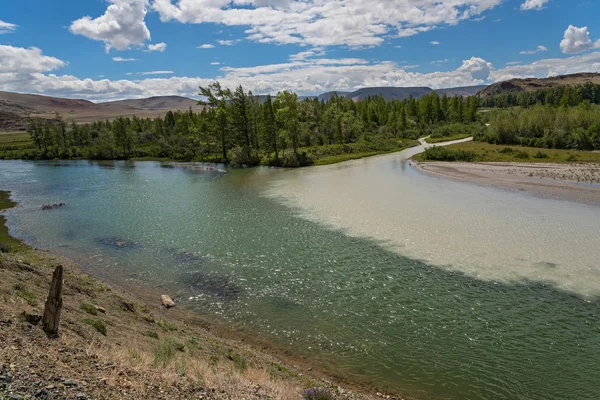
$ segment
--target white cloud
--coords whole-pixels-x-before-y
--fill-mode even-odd
[[[278,0],[154,0],[152,5],[163,21],[177,21],[183,23],[213,23],[231,26],[246,26],[246,36],[249,40],[264,43],[295,44],[319,46],[343,45],[353,47],[376,46],[382,44],[386,37],[406,37],[448,25],[454,25],[465,20],[481,18],[483,13],[501,4],[503,0],[454,0],[450,1],[430,0],[342,0],[333,1],[321,0],[306,0],[300,1]]]
[[[262,65],[241,68],[228,66],[220,68],[221,75],[217,79],[225,86],[231,88],[241,85],[255,93],[276,93],[282,90],[291,90],[303,94],[316,94],[333,90],[353,90],[360,87],[379,86],[428,86],[434,88],[475,85],[520,77],[543,77],[585,71],[600,71],[600,51],[572,57],[539,60],[529,64],[507,66],[496,70],[492,64],[481,58],[473,57],[465,61],[455,70],[424,73],[414,71],[412,65],[402,65],[388,61],[370,61],[358,58],[310,58],[278,64]],[[70,75],[57,75],[50,72],[66,65],[63,61],[43,55],[39,49],[29,49],[0,46],[0,90],[45,94],[53,96],[104,100],[169,95],[197,96],[199,86],[204,86],[214,81],[214,77],[154,76],[159,74],[172,75],[174,71],[153,71],[135,74],[141,79],[126,79],[118,80],[81,78]]]
[[[570,25],[564,33],[564,37],[560,44],[560,47],[563,53],[568,54],[575,54],[600,47],[600,40],[592,41],[590,38],[590,34],[587,27],[578,28],[572,25]]]
[[[211,49],[215,47],[214,45],[210,44],[204,44],[199,46],[196,48],[203,49]]]
[[[141,46],[145,41],[150,40],[151,36],[149,31],[145,23],[145,17],[147,12],[148,0],[109,0],[111,4],[103,15],[94,19],[89,16],[73,21],[69,28],[72,33],[84,36],[91,39],[105,42],[105,48],[107,52],[113,48],[117,50],[126,50],[133,46]]]
[[[150,75],[170,75],[174,74],[174,71],[150,71],[148,72],[141,72],[137,74],[140,75],[147,76]]]
[[[441,65],[446,63],[449,62],[449,59],[442,59],[440,60],[436,60],[431,62],[430,64],[437,65]]]
[[[111,59],[115,62],[129,62],[138,61],[138,59],[134,58],[126,58],[118,57],[114,57]]]
[[[147,48],[148,53],[149,52],[153,52],[157,51],[159,52],[163,52],[166,50],[167,46],[167,44],[163,42],[155,44],[149,44]]]
[[[549,49],[542,45],[539,45],[535,50],[521,51],[520,54],[523,55],[530,55],[535,54],[541,52],[545,52]]]
[[[219,65],[222,63],[218,62],[211,62],[210,65]]]
[[[219,40],[217,41],[220,45],[227,46],[232,46],[239,42],[239,40]]]
[[[0,21],[0,34],[13,33],[14,33],[18,25],[17,25],[10,23],[5,22],[1,20]]]
[[[47,72],[61,68],[67,65],[67,63],[54,57],[44,56],[39,48],[34,47],[28,48],[22,48],[5,45],[0,45],[0,74],[11,73],[24,73]]]
[[[433,45],[440,45],[440,42],[438,41],[431,41],[430,44]]]
[[[509,66],[522,64],[522,62],[518,61],[514,61],[512,62],[507,62],[506,65]]]
[[[541,10],[543,7],[549,0],[526,0],[522,5],[521,3],[520,9],[524,11],[529,10]]]

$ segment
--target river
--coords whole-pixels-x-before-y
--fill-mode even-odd
[[[595,399],[600,391],[600,239],[600,208],[580,204],[532,197],[523,194],[425,176],[413,168],[405,158],[417,150],[413,150],[322,167],[289,170],[265,168],[229,169],[228,173],[187,171],[152,162],[0,162],[0,189],[10,189],[20,206],[7,212],[10,233],[34,245],[73,257],[94,274],[112,280],[126,279],[175,293],[182,305],[306,357],[351,380],[423,399]],[[42,211],[42,203],[67,202],[64,208]]]

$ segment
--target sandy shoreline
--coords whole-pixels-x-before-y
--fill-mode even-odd
[[[417,162],[413,161],[413,165],[420,171],[429,175],[478,184],[489,185],[503,189],[521,191],[534,196],[577,202],[600,207],[600,165],[594,164],[564,164],[542,163],[492,163],[438,162]]]

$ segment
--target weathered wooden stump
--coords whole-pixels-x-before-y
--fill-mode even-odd
[[[62,265],[59,265],[54,272],[49,294],[45,304],[45,308],[43,318],[43,329],[49,337],[57,337],[59,328],[60,318],[63,302],[62,298],[63,292],[63,279],[64,269]]]

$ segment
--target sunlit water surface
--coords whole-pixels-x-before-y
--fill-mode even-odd
[[[336,373],[358,381],[422,398],[447,399],[597,399],[600,392],[600,302],[600,208],[536,198],[516,193],[429,177],[416,171],[396,154],[325,167],[296,170],[253,169],[230,170],[228,174],[202,173],[166,168],[157,163],[0,162],[0,189],[10,189],[21,206],[7,212],[10,232],[34,245],[73,256],[94,274],[111,279],[129,279],[176,294],[180,302],[220,321],[242,328],[302,356],[310,356]],[[114,247],[106,239],[128,239],[141,245],[130,248]],[[65,208],[42,212],[41,204],[65,201]]]

